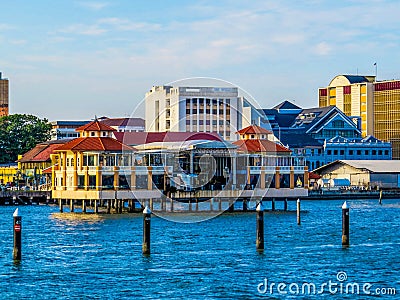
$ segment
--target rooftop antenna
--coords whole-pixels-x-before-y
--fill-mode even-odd
[[[375,69],[375,80],[377,80],[377,76],[378,68],[377,62],[374,63]]]

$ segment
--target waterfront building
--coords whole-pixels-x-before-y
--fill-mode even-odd
[[[145,130],[145,120],[141,118],[109,118],[105,117],[100,119],[99,119],[101,123],[105,124],[115,129],[115,132],[144,132]]]
[[[0,117],[3,116],[8,116],[9,112],[9,80],[5,78],[2,78],[2,74],[0,71]]]
[[[45,174],[45,170],[51,168],[51,160],[50,156],[54,150],[66,143],[69,140],[58,140],[54,141],[51,141],[40,143],[30,150],[22,155],[19,155],[17,160],[18,166],[18,171],[15,178],[19,181],[19,185],[29,186],[32,188],[37,189],[37,188],[46,190],[50,189],[50,182],[49,178]]]
[[[103,190],[128,189],[129,185],[127,181],[127,176],[119,172],[120,168],[128,167],[132,166],[132,158],[131,151],[133,148],[126,146],[112,137],[112,133],[116,130],[102,123],[96,120],[76,129],[80,137],[72,140],[54,150],[52,156],[52,188],[53,197],[63,199],[84,199],[89,195],[91,199],[100,199],[99,192]],[[122,152],[127,150],[127,154]]]
[[[298,187],[303,187],[303,183],[306,181],[305,187],[308,187],[308,175],[307,167],[304,168],[304,161],[303,157],[291,155],[291,150],[281,144],[279,140],[274,136],[273,132],[256,125],[252,125],[237,131],[241,139],[232,143],[238,147],[238,152],[247,154],[248,161],[247,184],[255,186],[260,179],[260,174],[252,174],[251,170],[256,167],[260,168],[269,169],[269,186],[273,188],[288,188],[293,189],[296,181]]]
[[[306,163],[310,170],[312,170],[321,166],[339,159],[358,159],[363,158],[373,160],[383,160],[392,158],[392,149],[390,143],[379,140],[372,136],[361,138],[361,129],[359,119],[346,116],[338,107],[332,106],[303,109],[288,101],[285,101],[271,109],[264,109],[263,111],[274,133],[282,143],[290,148],[294,156],[306,157]]]
[[[400,80],[392,80],[376,81],[375,76],[343,75],[339,75],[332,79],[328,86],[319,89],[319,106],[324,107],[334,105],[343,111],[348,116],[360,117],[361,121],[361,126],[362,136],[372,135],[379,139],[387,142],[391,142],[393,149],[393,159],[400,159]]]
[[[54,140],[71,139],[79,137],[79,133],[75,131],[75,129],[84,125],[90,122],[91,121],[54,121],[50,122],[52,126],[51,133],[51,139]]]
[[[17,163],[8,163],[6,164],[0,164],[0,185],[2,186],[6,186],[7,184],[9,188],[10,187],[15,184],[17,171],[18,171],[18,167]]]
[[[77,129],[80,134],[79,138],[70,141],[53,151],[52,158],[52,195],[54,199],[64,200],[69,199],[85,200],[114,199],[126,200],[165,199],[165,195],[175,189],[173,197],[185,199],[193,197],[192,191],[196,191],[196,197],[203,198],[219,197],[229,199],[241,197],[298,197],[307,195],[307,182],[295,187],[284,187],[274,186],[270,191],[268,178],[287,172],[290,178],[301,173],[306,179],[307,169],[302,165],[291,166],[292,160],[287,160],[288,165],[278,167],[273,164],[268,166],[257,165],[249,166],[249,153],[238,153],[236,145],[224,140],[214,133],[172,133],[157,133],[162,137],[161,141],[148,140],[143,144],[132,147],[112,138],[113,128],[96,120]],[[258,175],[259,183],[252,186],[249,180],[254,175]],[[144,134],[139,132],[122,132],[114,134],[133,135]],[[262,161],[276,163],[277,158],[269,159],[265,156]],[[178,140],[177,134],[185,140]]]
[[[248,100],[240,96],[236,87],[185,87],[163,86],[153,86],[150,91],[146,93],[145,101],[146,127],[146,132],[163,132],[167,131],[178,132],[215,132],[220,134],[224,140],[231,141],[237,140],[237,135],[234,133],[239,129],[254,123],[259,124],[261,115]]]
[[[322,179],[331,182],[334,180],[347,180],[351,185],[366,188],[400,188],[400,160],[381,160],[377,161],[365,160],[338,160],[314,170],[314,172],[322,176]]]

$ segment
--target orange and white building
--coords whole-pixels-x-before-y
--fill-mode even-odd
[[[376,81],[375,76],[343,75],[339,75],[332,79],[328,86],[319,89],[319,107],[324,107],[332,105],[336,106],[348,116],[356,117],[361,119],[361,129],[363,137],[370,135],[387,142],[391,142],[393,149],[393,159],[400,159],[400,80],[394,80]]]

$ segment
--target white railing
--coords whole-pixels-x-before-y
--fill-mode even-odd
[[[294,173],[299,174],[299,173],[301,174],[305,172],[305,167],[303,166],[294,166]]]

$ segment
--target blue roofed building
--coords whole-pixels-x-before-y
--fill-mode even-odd
[[[348,117],[339,109],[335,106],[322,107],[303,109],[288,101],[285,101],[271,109],[263,109],[264,117],[264,127],[271,129],[281,142],[292,150],[293,155],[306,157],[308,168],[312,170],[337,160],[367,159],[372,160],[383,160],[392,159],[392,148],[390,143],[379,140],[372,136],[361,137],[360,117]]]

